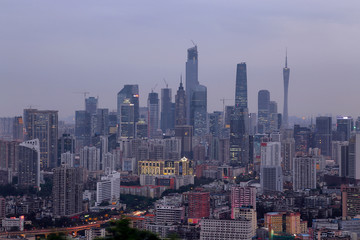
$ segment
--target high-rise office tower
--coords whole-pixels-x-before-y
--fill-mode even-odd
[[[192,142],[193,134],[193,127],[189,125],[177,125],[179,126],[175,126],[175,137],[181,141],[181,157],[186,157],[192,159],[193,155],[192,152],[193,146]]]
[[[193,90],[192,95],[191,102],[190,109],[191,107],[190,116],[190,123],[194,128],[194,136],[203,136],[207,134],[207,89],[205,86],[199,85]]]
[[[297,157],[293,159],[293,190],[296,191],[308,189],[315,189],[316,187],[316,158],[314,158],[310,156],[305,156],[303,157]]]
[[[279,130],[281,126],[281,117],[278,116],[282,114],[280,114],[278,113],[277,106],[277,102],[275,101],[270,101],[269,106],[269,131],[270,133]]]
[[[246,63],[241,63],[237,65],[236,79],[235,98],[235,105],[234,112],[231,117],[230,130],[230,164],[235,165],[247,166],[249,159],[249,145],[248,128],[247,87],[247,78]]]
[[[171,89],[166,87],[166,88],[161,89],[161,128],[164,133],[169,129],[174,129],[174,120],[173,122],[174,117],[172,115],[172,93]]]
[[[12,140],[13,132],[13,122],[14,124],[13,118],[9,117],[1,117],[0,120],[0,139],[10,141]]]
[[[14,116],[13,131],[13,140],[19,141],[23,141],[24,137],[23,133],[24,131],[23,120],[22,116],[16,116],[15,118]]]
[[[197,47],[196,45],[193,47],[188,49],[187,52],[186,73],[186,105],[187,115],[186,113],[187,120],[187,124],[191,124],[191,105],[193,94],[193,92],[198,85],[199,85],[198,76],[198,54]]]
[[[40,151],[41,169],[49,169],[57,166],[57,152],[58,130],[58,111],[46,110],[28,109],[24,109],[24,121],[26,132],[25,140],[39,139],[40,145]]]
[[[86,111],[82,110],[75,112],[75,127],[76,147],[76,152],[78,152],[81,148],[85,146],[89,146],[91,141],[91,120],[90,113]]]
[[[260,182],[263,193],[272,192],[283,192],[283,177],[281,165],[282,160],[281,157],[281,142],[268,142],[266,143],[261,143],[261,153]]]
[[[185,91],[183,87],[182,79],[181,79],[179,88],[175,97],[175,126],[180,125],[186,125],[187,121],[187,117],[186,116],[187,112],[186,105],[187,107],[186,100],[186,96]]]
[[[137,120],[135,123],[135,109],[134,104],[132,104],[128,102],[123,102],[125,103],[121,104],[120,111],[121,116],[120,120],[119,129],[120,135],[119,133],[120,138],[126,138],[130,139],[135,138],[136,130],[136,126]]]
[[[18,184],[21,186],[27,186],[40,187],[40,144],[39,139],[32,139],[34,140],[25,141],[19,145],[18,156]]]
[[[147,102],[148,108],[148,127],[149,137],[152,138],[156,136],[157,135],[157,131],[159,128],[159,100],[158,93],[152,92],[148,94],[148,104]]]
[[[350,166],[349,157],[349,142],[345,141],[347,142],[340,142],[337,147],[338,149],[339,154],[338,158],[339,170],[339,176],[344,177],[348,177],[350,173],[349,164]]]
[[[53,213],[56,218],[65,216],[70,217],[79,214],[83,211],[82,204],[83,183],[82,182],[83,173],[81,168],[75,168],[69,167],[65,165],[54,169],[53,180],[53,194],[52,192],[53,200]]]
[[[331,156],[332,154],[331,150],[332,130],[332,121],[331,117],[317,117],[316,119],[315,140],[315,147],[321,149],[321,154],[325,156]]]
[[[348,154],[348,161],[346,165],[347,165],[348,171],[348,175],[347,177],[356,179],[360,179],[360,133],[356,133],[351,137],[349,141]]]
[[[337,117],[337,125],[336,123],[337,128],[337,132],[340,138],[339,141],[349,141],[353,126],[353,121],[352,117]]]
[[[223,113],[219,111],[213,111],[215,112],[211,113],[208,115],[209,119],[209,130],[212,136],[215,137],[220,137],[221,130],[223,126],[223,121],[222,116],[223,118]]]
[[[58,143],[58,161],[57,166],[60,166],[61,164],[61,154],[69,152],[70,154],[74,154],[75,152],[75,140],[73,136],[69,134],[65,133],[59,138]]]
[[[138,85],[124,85],[124,89],[120,90],[117,96],[117,104],[118,122],[120,125],[120,133],[121,137],[127,137],[131,138],[134,137],[135,131],[136,123],[139,119],[139,89]],[[125,129],[122,129],[124,122],[125,124]],[[123,130],[126,133],[122,133]],[[126,116],[123,117],[124,113]],[[128,128],[132,127],[132,129]]]
[[[289,138],[282,140],[281,145],[283,164],[283,170],[288,173],[291,173],[293,168],[293,159],[295,155],[295,142],[294,138]]]
[[[109,133],[109,110],[106,108],[98,108],[96,114],[96,122],[95,126],[96,126],[95,130],[96,134],[101,135],[108,135]]]
[[[287,55],[286,53],[285,66],[283,69],[284,90],[284,100],[283,113],[282,128],[286,129],[287,127],[288,129],[288,90],[289,84],[290,68],[288,68],[287,63]]]
[[[85,99],[85,111],[86,111],[92,115],[96,114],[97,112],[98,102],[98,98],[92,97],[90,97]]]
[[[270,101],[270,92],[267,90],[260,90],[258,93],[258,131],[259,133],[263,133],[268,132],[269,126],[269,121]]]
[[[296,153],[300,153],[307,154],[308,150],[310,147],[314,147],[313,145],[314,137],[312,132],[310,128],[305,127],[301,127],[300,125],[295,124],[294,127],[294,131],[295,147],[295,151]]]

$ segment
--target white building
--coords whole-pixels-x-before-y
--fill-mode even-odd
[[[99,149],[95,147],[88,147],[86,146],[80,150],[80,166],[90,171],[97,171],[102,170],[101,168],[101,164],[100,149]]]
[[[112,174],[105,176],[101,178],[101,181],[97,182],[97,195],[96,199],[98,206],[101,202],[106,201],[118,201],[120,197],[120,173],[116,172],[112,173]]]
[[[229,220],[207,219],[201,219],[201,223],[200,240],[240,240],[238,239],[247,240],[251,240],[253,236],[254,228],[253,230],[252,224],[250,220],[243,219]]]
[[[175,195],[171,196],[167,196],[163,197],[163,199],[157,201],[155,205],[155,222],[158,224],[163,224],[167,223],[168,224],[181,223],[184,218],[184,215],[185,211],[183,206],[182,205],[182,195]]]
[[[61,162],[62,166],[64,164],[70,167],[74,167],[75,154],[74,154],[70,152],[65,152],[67,153],[62,153],[61,156]]]
[[[116,167],[114,156],[113,154],[108,152],[103,154],[103,169],[105,172],[105,174],[109,174],[117,170]]]
[[[24,229],[24,223],[25,219],[24,216],[21,216],[18,218],[13,217],[9,218],[4,218],[2,221],[2,227],[7,231],[9,231],[16,227],[19,231],[23,231]]]

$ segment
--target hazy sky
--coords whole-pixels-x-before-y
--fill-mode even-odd
[[[199,82],[208,87],[208,111],[222,110],[221,98],[234,99],[236,63],[246,61],[248,71],[248,91],[250,112],[257,112],[257,92],[262,89],[269,89],[272,100],[278,101],[278,109],[282,113],[283,99],[283,88],[282,69],[284,65],[285,48],[288,47],[288,62],[291,69],[289,95],[289,115],[305,116],[330,113],[334,115],[360,115],[360,60],[360,2],[356,0],[341,1],[337,0],[260,1],[220,0],[143,1],[69,0],[54,1],[20,0],[0,0],[0,116],[12,116],[22,114],[23,109],[28,107],[59,110],[60,117],[74,116],[74,111],[84,107],[83,95],[74,92],[89,91],[92,96],[99,96],[99,106],[116,110],[116,93],[126,84],[140,84],[140,105],[145,106],[148,93],[158,82],[157,91],[164,86],[164,77],[175,95],[178,86],[180,73],[185,74],[186,49],[192,46],[191,39],[197,43],[199,52]],[[232,99],[227,104],[234,104]]]

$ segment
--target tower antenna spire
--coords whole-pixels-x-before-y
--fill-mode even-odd
[[[286,53],[285,64],[285,68],[287,68],[287,47],[286,49]]]

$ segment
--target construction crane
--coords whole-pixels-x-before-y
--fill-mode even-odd
[[[192,39],[191,42],[192,42],[194,46],[198,46],[197,45]]]
[[[164,77],[163,80],[166,86],[166,88],[168,88],[168,84],[165,79]]]
[[[152,91],[153,93],[156,88],[158,84],[157,82],[155,85],[151,90],[151,93]]]
[[[226,101],[235,100],[233,99],[227,99],[223,98],[219,100],[222,101],[223,105],[223,125],[225,128],[225,103]]]

